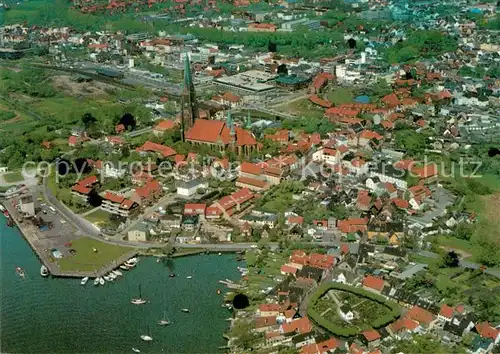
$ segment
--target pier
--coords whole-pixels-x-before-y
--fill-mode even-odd
[[[127,260],[137,255],[138,251],[134,249],[102,267],[91,271],[64,271],[59,268],[57,261],[52,254],[51,249],[56,248],[64,248],[64,245],[79,237],[75,232],[68,231],[67,235],[62,235],[51,236],[43,235],[39,228],[32,223],[31,220],[23,218],[9,200],[3,200],[2,204],[9,213],[12,221],[18,228],[23,237],[28,243],[42,264],[48,268],[51,276],[58,277],[71,277],[75,278],[90,277],[101,277],[107,274],[112,270],[117,268]]]

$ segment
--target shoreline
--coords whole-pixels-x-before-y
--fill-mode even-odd
[[[5,209],[9,212],[9,218],[15,224],[11,227],[15,226],[21,235],[28,244],[38,259],[41,264],[48,268],[51,277],[66,278],[76,278],[89,277],[93,278],[97,277],[101,277],[107,274],[112,270],[116,269],[119,265],[123,263],[127,260],[137,255],[140,251],[134,249],[115,260],[95,271],[65,271],[61,270],[55,261],[50,261],[47,250],[36,244],[39,239],[38,233],[35,227],[29,227],[31,226],[17,220],[17,211],[13,209],[12,205],[4,200],[0,200]],[[5,223],[7,227],[7,217],[5,217]],[[30,237],[30,231],[32,234]]]

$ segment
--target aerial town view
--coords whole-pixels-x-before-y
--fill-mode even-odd
[[[500,353],[500,2],[493,0],[0,0],[0,353],[116,353],[411,354]]]

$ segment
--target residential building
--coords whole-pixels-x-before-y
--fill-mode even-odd
[[[243,188],[230,195],[226,196],[215,202],[206,209],[206,219],[215,219],[228,218],[235,214],[235,213],[243,211],[249,204],[255,196],[248,188]]]
[[[97,177],[95,176],[89,176],[79,181],[73,186],[71,190],[71,194],[85,201],[87,200],[88,196],[92,190],[92,188],[98,181]]]
[[[101,206],[100,205],[101,209],[113,214],[119,215],[123,217],[129,217],[131,212],[133,212],[138,205],[133,201],[115,193],[109,192],[104,193],[104,194]]]
[[[181,183],[177,188],[177,194],[183,197],[190,197],[196,194],[197,194],[198,190],[204,190],[208,188],[208,182],[203,181],[199,180],[189,180],[191,181]]]
[[[149,228],[144,224],[140,224],[134,229],[127,232],[128,240],[132,242],[146,242],[148,239],[150,235]]]
[[[159,198],[163,195],[163,191],[160,183],[156,180],[152,180],[144,185],[136,188],[132,195],[131,200],[142,206],[150,204],[154,201]]]

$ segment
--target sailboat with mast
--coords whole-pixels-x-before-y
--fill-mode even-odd
[[[142,296],[141,285],[139,285],[139,297],[137,298],[133,298],[131,301],[131,303],[137,305],[141,305],[146,303],[146,300],[142,299]]]
[[[150,334],[149,325],[148,328],[148,334],[144,334],[139,337],[144,341],[152,341],[153,339],[153,338]]]

